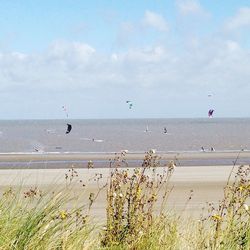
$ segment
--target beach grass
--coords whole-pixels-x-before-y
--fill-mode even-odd
[[[77,203],[78,197],[73,196],[71,187],[76,181],[82,183],[79,179],[77,171],[73,168],[65,173],[65,187],[59,190],[50,190],[45,192],[37,187],[25,188],[20,187],[10,188],[3,191],[0,200],[0,249],[146,249],[250,249],[250,210],[248,206],[250,191],[250,166],[233,166],[232,170],[224,189],[224,195],[217,204],[209,203],[202,210],[198,219],[168,208],[168,198],[172,191],[171,178],[175,170],[175,162],[164,162],[151,150],[145,156],[141,166],[134,169],[129,168],[126,161],[126,152],[117,155],[110,163],[110,172],[107,180],[103,181],[101,173],[94,176],[97,187],[96,192],[89,191],[88,198],[82,199]],[[106,195],[105,203],[106,215],[100,223],[96,223],[94,216],[90,211],[97,200],[100,191],[104,191]],[[186,204],[192,199],[193,191],[186,198]],[[93,164],[89,164],[89,168],[94,168]]]

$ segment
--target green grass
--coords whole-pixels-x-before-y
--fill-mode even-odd
[[[10,189],[2,195],[0,202],[0,249],[73,249],[89,247],[93,240],[91,237],[91,233],[93,229],[87,222],[84,215],[79,212],[80,210],[65,211],[63,206],[69,198],[62,192],[55,194],[48,195],[31,194],[25,198],[21,193],[15,192]]]
[[[67,205],[76,197],[71,197],[69,188],[77,174],[75,170],[71,169],[66,179],[67,184],[64,190],[43,193],[35,187],[25,191],[9,189],[4,192],[0,198],[0,249],[118,249],[195,249],[199,250],[206,249],[250,249],[250,210],[247,205],[250,194],[250,166],[241,166],[232,172],[235,176],[230,176],[227,184],[224,189],[224,197],[216,207],[211,204],[207,209],[206,213],[198,219],[183,217],[167,210],[167,199],[171,188],[169,182],[174,171],[175,164],[171,162],[162,166],[159,157],[150,151],[145,157],[141,167],[130,171],[126,168],[121,168],[122,165],[126,166],[125,153],[118,155],[111,163],[112,169],[107,184],[98,189],[105,189],[106,195],[106,217],[102,225],[97,225],[90,215],[91,207],[95,203],[98,194],[90,193],[89,198],[72,208]],[[162,172],[156,171],[157,168],[161,168]]]

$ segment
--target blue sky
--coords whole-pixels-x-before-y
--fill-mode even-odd
[[[70,118],[98,118],[185,117],[206,117],[208,108],[215,108],[215,117],[250,117],[250,100],[249,96],[250,88],[250,1],[220,0],[180,0],[166,1],[160,0],[148,1],[94,1],[67,0],[41,1],[6,1],[0,1],[0,83],[1,119],[37,119],[65,118],[60,106],[67,106]],[[125,100],[133,100],[134,108],[129,110]]]

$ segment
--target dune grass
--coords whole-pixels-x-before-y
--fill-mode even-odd
[[[76,207],[68,206],[72,199],[68,188],[78,176],[76,171],[72,169],[65,174],[66,189],[44,193],[36,187],[23,191],[10,188],[4,191],[0,198],[0,249],[118,249],[234,249],[250,249],[250,210],[248,206],[250,191],[250,166],[233,167],[232,171],[224,190],[224,196],[217,207],[210,203],[199,219],[185,217],[167,209],[168,201],[168,196],[171,191],[170,179],[174,172],[175,162],[162,163],[161,159],[152,152],[146,154],[141,167],[134,169],[129,169],[126,160],[126,153],[122,152],[110,162],[111,171],[106,184],[98,188],[106,191],[106,217],[102,225],[96,225],[89,212],[99,193],[90,193],[88,198]],[[102,176],[96,175],[97,183]],[[187,198],[187,203],[192,197],[192,193]]]

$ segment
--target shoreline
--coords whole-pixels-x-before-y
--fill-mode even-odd
[[[89,161],[93,162],[95,168],[102,168],[109,167],[110,161],[119,156],[121,152],[104,153],[97,153],[75,152],[57,153],[59,152],[47,153],[34,152],[32,153],[0,153],[0,169],[33,169],[31,168],[37,169],[50,168],[54,169],[59,168],[69,168],[73,165],[77,168],[86,168]],[[163,163],[170,161],[175,161],[176,165],[185,167],[198,166],[231,166],[235,164],[235,160],[238,165],[242,164],[245,165],[250,163],[250,151],[228,151],[200,152],[201,151],[194,152],[164,152],[156,151],[155,155],[158,155]],[[128,163],[128,167],[140,167],[143,159],[146,153],[144,152],[128,152],[125,156],[126,162]],[[125,163],[124,167],[127,167]]]
[[[111,159],[120,154],[122,151],[117,152],[26,152],[20,152],[0,153],[0,161],[6,160],[10,161],[23,160],[25,161],[30,160],[42,160],[46,159],[55,160],[65,159],[72,160],[86,160],[90,159],[97,160],[105,160]],[[238,158],[236,157],[245,158],[250,158],[250,150],[245,151],[241,150],[242,151],[237,151],[231,150],[233,151],[213,151],[215,152],[207,151],[204,152],[200,151],[170,151],[166,152],[158,151],[154,154],[159,156],[163,159],[202,159],[231,158]],[[125,158],[131,160],[141,160],[145,156],[147,152],[127,152]]]

